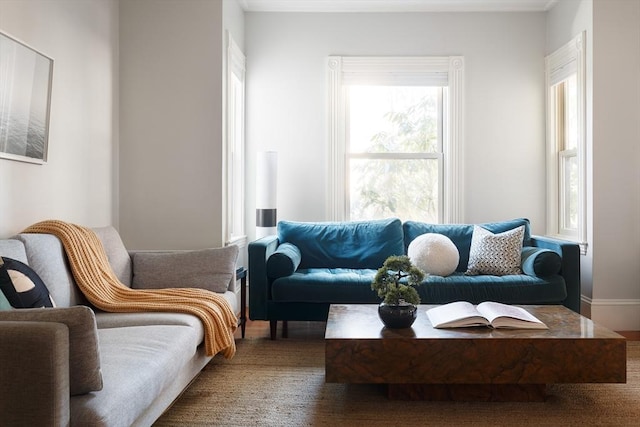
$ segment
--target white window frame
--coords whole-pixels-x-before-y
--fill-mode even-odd
[[[224,131],[223,158],[224,218],[223,222],[224,228],[225,244],[246,247],[248,240],[246,235],[245,218],[245,81],[246,58],[227,30],[227,42],[224,102],[225,108]],[[240,95],[236,96],[234,92],[233,75],[241,82]]]
[[[464,58],[460,56],[442,57],[352,57],[330,56],[327,61],[328,91],[328,125],[329,155],[327,217],[334,222],[349,219],[347,157],[347,104],[346,83],[355,80],[362,83],[373,82],[377,83],[386,82],[398,84],[397,81],[420,83],[424,81],[437,81],[439,86],[448,86],[448,110],[445,116],[450,119],[443,124],[443,142],[442,177],[443,197],[441,203],[442,215],[441,219],[443,223],[463,223],[463,184],[464,180],[462,150],[464,126]]]
[[[546,141],[547,163],[547,235],[558,238],[577,242],[580,246],[582,255],[586,253],[587,246],[586,201],[586,93],[585,74],[586,70],[585,59],[585,33],[582,32],[569,42],[545,58],[546,93],[547,115],[547,136]],[[564,131],[557,122],[556,97],[555,85],[565,80],[575,73],[576,77],[577,91],[577,125],[578,131],[576,148],[567,150],[560,146],[561,142],[558,136],[558,131]],[[563,227],[561,217],[565,212],[567,190],[564,185],[565,181],[563,174],[563,160],[576,156],[578,167],[578,224],[576,230],[570,230]]]

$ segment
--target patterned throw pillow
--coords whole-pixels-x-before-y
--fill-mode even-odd
[[[0,291],[0,311],[9,310],[13,309],[9,302],[6,298],[3,292]]]
[[[0,257],[0,289],[10,304],[14,308],[31,308],[56,307],[45,285],[38,275],[27,265],[19,261],[6,257]]]
[[[524,225],[502,233],[495,234],[479,226],[474,226],[472,238],[468,267],[466,275],[476,275],[483,274],[500,276],[505,275],[522,274],[521,265],[521,252],[523,243],[524,231]]]

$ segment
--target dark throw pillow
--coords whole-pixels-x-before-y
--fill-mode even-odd
[[[296,246],[290,243],[284,243],[279,245],[275,252],[268,257],[267,262],[267,276],[271,278],[287,277],[293,274],[301,262],[301,252]]]
[[[45,284],[35,272],[27,265],[19,261],[6,257],[0,257],[0,289],[10,304],[14,308],[31,308],[56,307]]]

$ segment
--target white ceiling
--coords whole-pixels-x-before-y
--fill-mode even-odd
[[[245,11],[252,12],[543,12],[552,8],[560,0],[238,0]]]

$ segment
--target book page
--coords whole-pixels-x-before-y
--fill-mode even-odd
[[[436,328],[473,327],[471,326],[484,326],[488,325],[488,320],[481,315],[472,304],[464,301],[460,301],[447,304],[430,309],[426,312],[432,325]]]
[[[483,302],[477,306],[477,310],[488,319],[492,326],[498,328],[502,327],[547,329],[546,325],[526,310],[520,307],[494,302]]]

